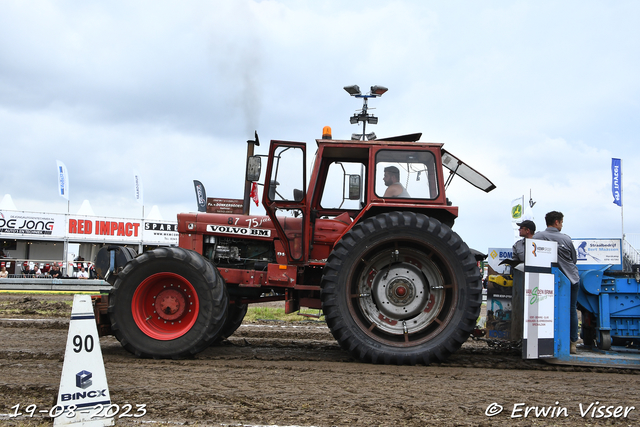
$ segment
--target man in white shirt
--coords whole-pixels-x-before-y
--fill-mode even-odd
[[[88,273],[83,266],[77,274],[77,278],[83,279],[87,279],[89,278],[89,274]]]

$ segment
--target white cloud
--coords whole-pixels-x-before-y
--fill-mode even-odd
[[[638,230],[638,157],[636,148],[639,102],[640,30],[635,22],[640,6],[633,2],[512,2],[508,3],[381,1],[222,1],[164,2],[39,2],[37,8],[20,1],[0,2],[0,121],[3,168],[0,177],[0,194],[10,193],[19,209],[67,211],[66,202],[56,194],[53,164],[57,158],[66,162],[71,178],[71,212],[87,198],[98,215],[140,215],[140,208],[132,198],[131,169],[138,168],[145,182],[145,205],[158,205],[165,219],[195,208],[192,179],[202,180],[209,196],[241,198],[246,141],[257,130],[263,142],[258,152],[265,153],[270,138],[309,142],[311,155],[324,125],[331,125],[335,138],[347,138],[359,129],[347,120],[362,104],[342,91],[344,85],[357,84],[364,90],[375,83],[389,87],[389,92],[369,103],[381,122],[371,129],[380,137],[423,131],[423,140],[439,142],[492,180],[498,188],[487,195],[455,179],[449,190],[450,199],[461,207],[456,229],[473,247],[510,246],[513,238],[508,217],[511,199],[531,191],[536,201],[536,222],[541,228],[546,210],[563,210],[567,233],[577,236],[614,237],[620,234],[620,209],[611,203],[609,167],[611,156],[624,159],[625,231]]]

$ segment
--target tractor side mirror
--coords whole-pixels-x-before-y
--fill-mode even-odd
[[[359,200],[361,191],[360,176],[361,175],[348,175],[349,183],[349,200]]]
[[[246,180],[252,182],[258,181],[260,179],[261,171],[261,160],[260,156],[250,156],[247,160],[246,176]]]

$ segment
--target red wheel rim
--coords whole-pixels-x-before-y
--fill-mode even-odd
[[[188,280],[181,276],[173,273],[163,272],[148,277],[139,285],[133,296],[131,309],[135,323],[144,334],[152,338],[160,340],[171,340],[181,337],[189,331],[197,319],[199,311],[199,301],[195,289]]]

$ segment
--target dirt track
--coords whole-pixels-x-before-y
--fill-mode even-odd
[[[289,327],[279,323],[242,325],[237,333],[221,345],[209,348],[192,360],[139,360],[122,349],[114,337],[102,337],[101,344],[112,402],[118,404],[146,404],[147,415],[138,419],[118,419],[115,425],[136,425],[161,423],[198,425],[361,426],[555,425],[572,426],[593,425],[640,425],[640,391],[636,385],[639,377],[635,371],[557,367],[538,361],[524,361],[515,352],[491,347],[481,341],[470,341],[445,364],[430,366],[385,366],[359,363],[342,351],[324,325],[304,323]],[[21,296],[0,294],[0,301],[12,299],[17,312],[0,314],[0,396],[0,420],[3,425],[26,425],[27,418],[8,418],[12,406],[34,404],[47,410],[54,405],[60,380],[68,325],[68,308],[59,303],[50,305],[57,318],[42,319],[33,314],[33,308],[43,305],[37,300],[26,300]],[[627,417],[593,418],[591,410],[582,418],[580,411],[595,402],[607,406],[638,407],[627,412]],[[535,417],[535,411],[524,417],[526,407],[548,407],[561,417]],[[496,403],[504,409],[492,418],[485,414],[497,409]],[[6,317],[32,318],[28,320],[10,320]]]

